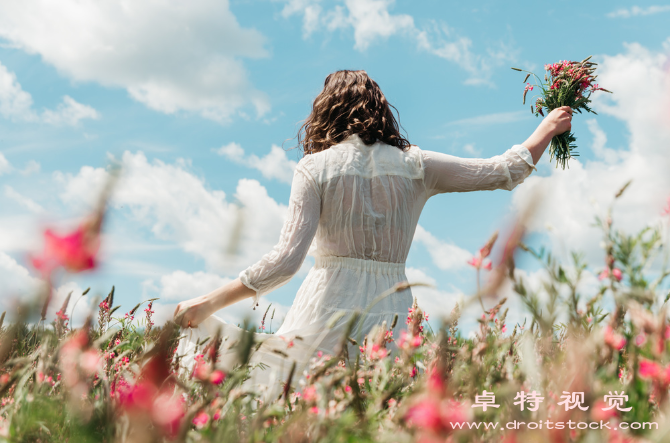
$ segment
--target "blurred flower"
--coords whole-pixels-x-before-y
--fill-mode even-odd
[[[470,416],[470,412],[460,403],[451,399],[446,399],[442,400],[432,397],[426,397],[421,399],[411,406],[405,416],[405,418],[411,426],[423,431],[427,431],[434,434],[450,434],[453,430],[452,423],[461,423],[469,420]]]
[[[220,370],[216,370],[211,373],[209,380],[212,384],[217,385],[221,384],[224,380],[225,378],[225,374]]]
[[[612,273],[613,278],[617,280],[617,281],[621,281],[623,277],[622,271],[618,268],[613,268]],[[598,279],[601,280],[608,278],[610,274],[609,272],[609,268],[606,268],[599,274]]]
[[[668,197],[666,207],[663,209],[662,214],[663,215],[670,215],[670,197]]]
[[[604,339],[605,343],[613,349],[617,351],[623,349],[626,343],[626,339],[620,334],[613,330],[611,326],[607,325],[604,329]]]
[[[658,376],[661,372],[661,368],[659,364],[655,362],[644,359],[641,359],[639,366],[639,372],[641,377],[646,378],[654,378]]]
[[[204,412],[200,412],[193,418],[192,423],[199,429],[205,426],[209,420],[209,418],[208,414]]]
[[[40,271],[45,278],[49,279],[53,271],[59,267],[64,267],[67,271],[75,273],[95,268],[97,264],[96,259],[100,244],[100,231],[102,219],[102,214],[95,214],[80,225],[75,231],[61,236],[54,233],[52,229],[46,229],[44,233],[44,251],[39,255],[31,257],[31,261],[34,267]]]

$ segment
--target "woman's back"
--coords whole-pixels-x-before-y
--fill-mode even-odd
[[[404,151],[380,142],[366,146],[356,134],[341,143],[321,152],[306,156],[303,162],[305,167],[313,174],[321,196],[321,214],[316,236],[316,257],[334,256],[394,263],[405,263],[425,197],[424,177],[419,150],[415,145]]]

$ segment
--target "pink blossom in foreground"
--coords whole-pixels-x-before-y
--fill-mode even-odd
[[[621,281],[623,277],[622,271],[618,268],[613,268],[612,273],[613,278],[617,280],[617,281]],[[598,278],[599,280],[603,280],[609,277],[610,273],[609,272],[609,268],[605,268],[599,275]]]
[[[613,349],[617,351],[623,349],[626,343],[626,339],[623,336],[612,329],[608,324],[604,329],[604,339],[605,343]]]
[[[225,374],[220,370],[216,370],[211,373],[209,380],[212,384],[217,385],[221,384],[224,380],[225,378]]]
[[[608,409],[610,406],[601,400],[597,400],[593,405],[591,414],[593,419],[596,421],[607,421],[612,418],[617,417],[618,413],[616,408]]]
[[[639,366],[639,373],[641,377],[646,378],[654,378],[658,376],[661,372],[661,368],[659,364],[645,359],[641,359]]]
[[[200,412],[193,418],[192,422],[197,428],[201,428],[205,426],[209,420],[209,418],[208,414],[204,412]]]
[[[44,249],[41,255],[31,257],[31,261],[34,267],[40,271],[45,276],[49,276],[57,267],[64,267],[67,271],[75,273],[95,268],[97,264],[96,257],[99,247],[99,239],[98,232],[91,229],[84,223],[73,232],[62,236],[57,235],[50,229],[45,230],[44,235]]]
[[[151,407],[151,416],[155,424],[159,426],[166,435],[171,436],[176,435],[180,427],[181,422],[186,412],[184,402],[182,397],[174,396],[166,392],[157,396]]]
[[[409,408],[405,418],[411,426],[421,430],[436,434],[447,434],[453,431],[451,423],[462,422],[468,421],[470,417],[469,412],[462,404],[452,399],[446,400],[442,400],[432,397],[427,397]]]
[[[665,208],[663,209],[662,214],[663,215],[670,215],[670,197],[668,197],[667,202],[667,204]]]
[[[199,380],[204,381],[209,379],[212,369],[210,363],[206,362],[203,354],[200,354],[195,357],[195,364],[193,370],[193,377]]]
[[[316,387],[314,385],[310,385],[305,388],[302,393],[302,398],[307,402],[309,402],[317,399]]]

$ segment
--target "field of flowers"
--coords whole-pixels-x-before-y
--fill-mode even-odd
[[[0,441],[25,442],[333,442],[615,442],[670,441],[669,401],[670,371],[670,326],[667,320],[667,250],[663,240],[667,222],[631,235],[615,229],[610,214],[596,220],[603,232],[603,263],[589,268],[577,252],[570,263],[559,263],[549,252],[533,250],[524,245],[522,223],[506,238],[501,262],[492,269],[487,285],[464,303],[478,306],[482,295],[493,308],[481,313],[477,334],[465,338],[459,331],[459,318],[468,306],[460,305],[433,331],[420,307],[415,305],[404,319],[407,329],[396,338],[381,326],[360,343],[344,335],[340,353],[316,356],[300,383],[288,384],[278,399],[264,403],[243,387],[254,345],[252,335],[238,343],[241,365],[226,373],[217,368],[217,349],[222,337],[213,337],[198,350],[197,364],[192,371],[179,370],[181,357],[176,351],[181,331],[172,323],[153,325],[153,299],[126,311],[114,303],[113,289],[81,328],[70,328],[68,314],[69,297],[53,319],[44,319],[51,289],[22,304],[11,325],[0,318]],[[43,256],[34,262],[48,280],[51,271],[60,266],[75,272],[93,267],[102,210],[68,238],[51,235]],[[534,293],[514,269],[513,255],[531,254],[549,275],[541,292]],[[509,300],[492,300],[503,280],[512,279],[514,290],[529,314],[525,324],[507,324]],[[600,290],[582,294],[578,284],[587,268],[600,274]],[[494,235],[471,263],[480,272],[496,240]],[[358,351],[344,358],[352,348]]]

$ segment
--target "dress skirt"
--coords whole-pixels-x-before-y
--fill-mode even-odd
[[[324,355],[333,355],[343,346],[347,346],[348,357],[354,359],[359,349],[350,342],[349,337],[360,344],[373,327],[385,323],[389,330],[397,314],[398,318],[394,331],[394,338],[405,325],[405,319],[413,301],[410,288],[395,290],[396,284],[407,281],[404,263],[393,263],[342,257],[318,256],[297,293],[295,299],[282,324],[275,334],[252,332],[256,344],[261,343],[250,359],[251,378],[245,382],[244,388],[256,392],[266,399],[272,399],[280,396],[294,361],[296,365],[292,385],[302,379],[312,358],[320,352]],[[196,343],[208,337],[213,338],[220,328],[223,341],[221,346],[218,366],[225,371],[230,371],[238,363],[236,347],[245,332],[242,328],[228,323],[215,316],[211,316],[195,328],[185,329],[178,350],[184,368],[191,370],[194,364]],[[352,326],[351,319],[355,313],[363,314]]]

